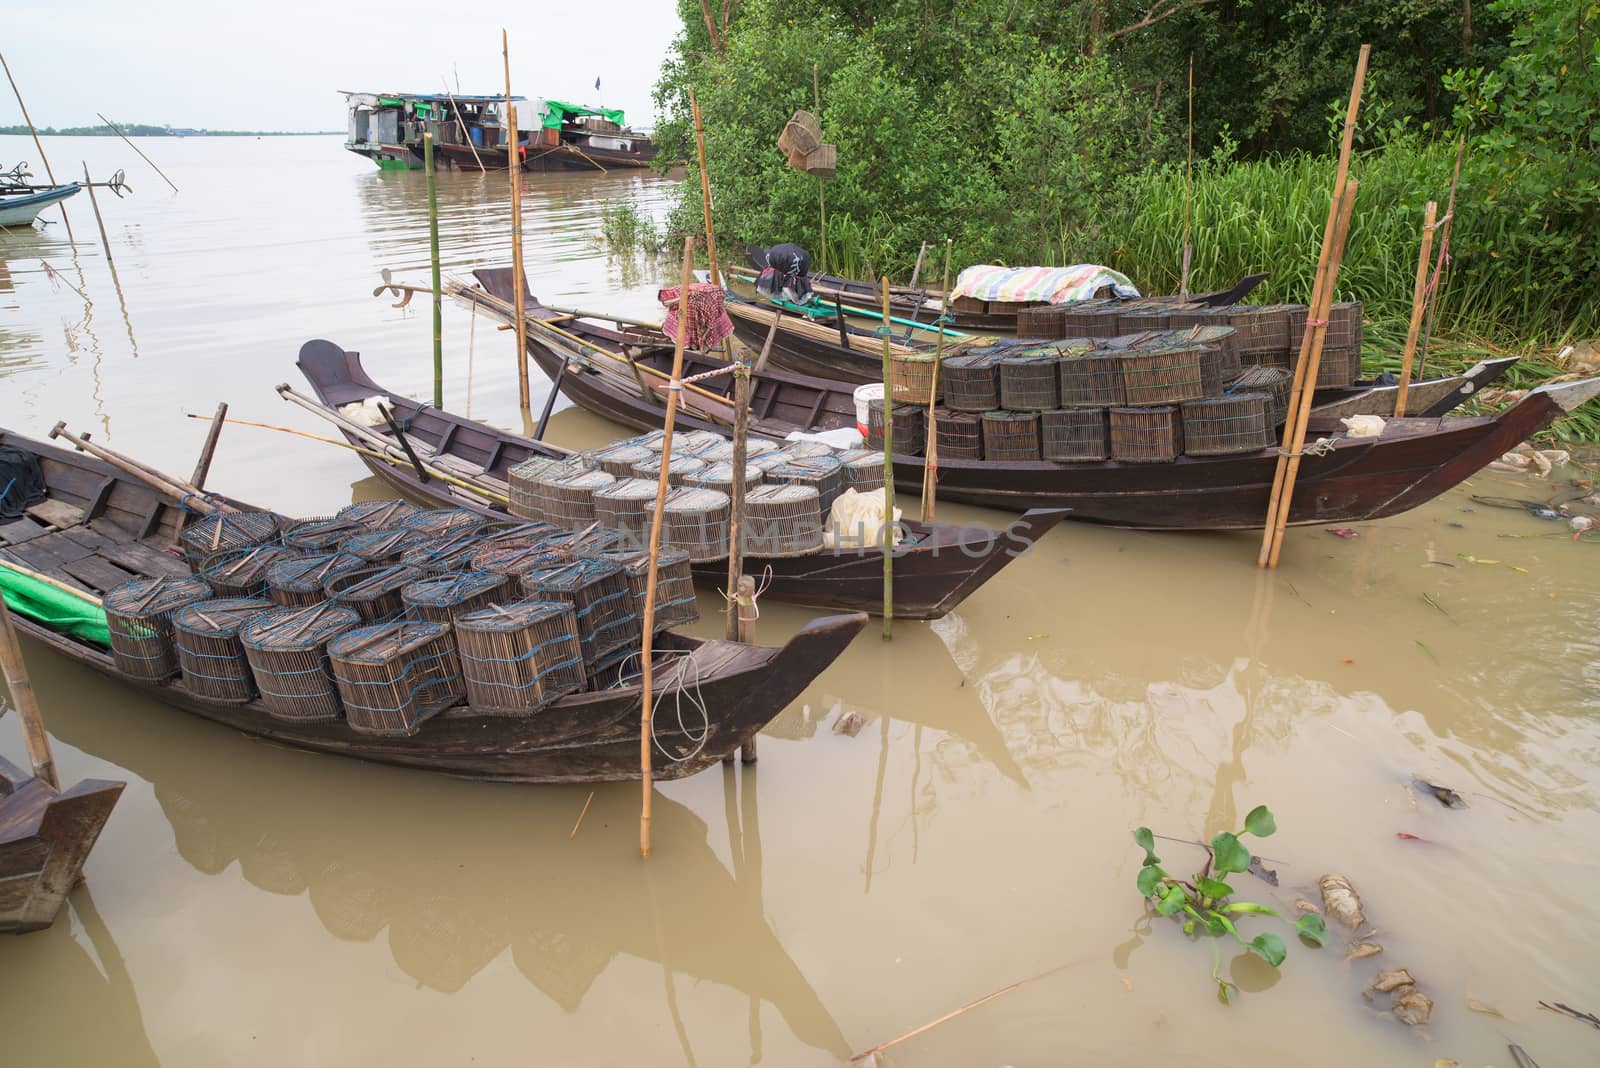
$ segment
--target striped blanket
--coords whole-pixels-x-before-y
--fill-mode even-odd
[[[950,296],[1001,302],[1026,302],[1043,301],[1053,303],[1090,299],[1104,287],[1112,287],[1115,296],[1136,297],[1141,295],[1129,278],[1119,272],[1095,264],[1080,264],[1067,267],[1037,267],[1011,268],[993,265],[975,265],[962,270]]]

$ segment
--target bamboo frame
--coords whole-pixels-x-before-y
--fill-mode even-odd
[[[1394,412],[1396,418],[1405,417],[1409,387],[1412,380],[1413,364],[1425,308],[1428,304],[1428,268],[1436,225],[1437,203],[1429,200],[1425,208],[1424,224],[1414,286],[1410,320],[1402,357],[1402,366],[1397,391]]]
[[[502,50],[506,90],[505,101],[508,140],[507,145],[510,194],[514,300],[515,309],[516,357],[520,409],[531,414],[529,375],[526,351],[525,278],[522,243],[521,186],[522,176],[515,107],[511,97],[508,44],[506,31],[502,28]]]
[[[885,461],[884,501],[885,511],[880,533],[884,564],[883,573],[883,641],[892,640],[894,515],[894,479],[892,475],[893,451],[893,420],[894,397],[892,387],[892,356],[887,319],[889,315],[891,298],[888,278],[885,274],[881,279],[883,313],[885,320],[882,347],[882,378],[884,387],[883,430],[883,450]]]
[[[49,738],[44,726],[38,702],[29,677],[9,610],[0,597],[0,667],[18,713],[33,774],[56,790],[60,789]]]
[[[435,408],[443,408],[442,302],[442,292],[436,175],[432,132],[425,132],[423,138],[427,192],[432,293],[433,359],[433,403]]]

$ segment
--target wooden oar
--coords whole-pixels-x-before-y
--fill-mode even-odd
[[[142,464],[122,454],[88,440],[87,435],[72,435],[63,421],[59,421],[48,434],[51,439],[65,436],[75,448],[93,455],[138,480],[180,500],[186,506],[201,514],[209,515],[213,512],[235,513],[239,510],[221,501],[207,499],[202,491],[191,485]]]

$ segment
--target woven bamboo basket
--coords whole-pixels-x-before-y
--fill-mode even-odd
[[[800,440],[786,443],[782,448],[772,455],[783,462],[789,462],[795,460],[833,455],[835,450],[823,442],[817,441]]]
[[[1181,331],[1173,331],[1165,335],[1164,344],[1173,347],[1206,346],[1216,349],[1222,355],[1217,365],[1225,382],[1237,377],[1243,370],[1237,332],[1232,326],[1194,326]]]
[[[987,301],[978,298],[966,296],[959,296],[952,299],[951,306],[953,313],[957,315],[982,315],[987,314]]]
[[[1247,362],[1267,362],[1263,360],[1252,360],[1249,354],[1262,352],[1273,354],[1287,352],[1288,344],[1287,323],[1283,308],[1276,305],[1252,305],[1240,304],[1232,307],[1228,322],[1237,332],[1239,350]]]
[[[820,513],[825,517],[843,488],[843,464],[835,455],[828,455],[795,459],[788,463],[770,470],[764,478],[767,483],[811,486],[818,491]]]
[[[643,544],[648,537],[658,488],[657,479],[629,476],[597,491],[594,498],[595,520],[605,528],[624,534],[636,544]],[[701,470],[707,469],[710,465],[703,465]]]
[[[784,450],[780,449],[757,456],[750,457],[748,461],[749,465],[759,471],[765,476],[765,473],[788,462],[790,458],[789,454]]]
[[[1286,369],[1259,367],[1249,368],[1228,386],[1229,393],[1254,392],[1267,394],[1270,401],[1269,409],[1273,426],[1281,425],[1285,421],[1292,384],[1293,374]]]
[[[344,540],[341,550],[370,564],[398,562],[406,551],[426,543],[430,536],[417,531],[401,529],[369,530],[350,536]]]
[[[1201,374],[1201,346],[1158,348],[1130,351],[1123,354],[1121,361],[1126,407],[1163,406],[1204,396]]]
[[[178,610],[172,617],[174,640],[185,687],[197,695],[211,700],[233,703],[247,702],[255,696],[256,690],[239,632],[251,618],[274,607],[271,601],[259,598],[222,598],[191,603]]]
[[[173,636],[172,616],[175,612],[189,604],[210,599],[214,592],[203,579],[190,576],[129,580],[109,591],[102,600],[115,666],[124,673],[138,679],[160,681],[177,674],[180,666]]]
[[[266,577],[269,566],[276,561],[293,558],[302,555],[296,550],[280,545],[260,545],[221,551],[206,558],[198,572],[219,598],[251,598],[265,595],[267,587]]]
[[[1360,352],[1364,339],[1363,306],[1361,301],[1349,302],[1335,302],[1330,307],[1327,327],[1324,339],[1324,347]]]
[[[579,530],[595,522],[594,494],[599,490],[614,484],[617,480],[614,476],[597,469],[572,472],[548,482],[542,481],[536,485],[542,494],[541,503],[545,520],[570,531]]]
[[[1206,345],[1198,346],[1200,365],[1201,389],[1203,397],[1214,397],[1221,393],[1229,380],[1237,374],[1229,375],[1225,368],[1226,354],[1218,347]]]
[[[326,647],[329,641],[360,623],[358,615],[351,610],[326,602],[310,606],[274,608],[251,617],[239,633],[262,703],[273,718],[297,722],[331,721],[341,718],[343,714],[336,685],[328,665]]]
[[[835,177],[837,159],[836,146],[829,144],[822,144],[806,154],[803,169],[807,174],[823,179]]]
[[[1046,460],[1070,462],[1103,461],[1110,457],[1109,424],[1107,410],[1103,408],[1073,408],[1040,413],[1041,457]]]
[[[1232,307],[1215,307],[1194,305],[1184,308],[1174,308],[1168,312],[1169,330],[1188,330],[1194,327],[1231,326]]]
[[[476,530],[425,537],[422,543],[407,550],[401,555],[399,563],[430,573],[442,573],[469,568],[472,554],[482,545],[485,536]],[[536,524],[558,530],[549,524]]]
[[[662,545],[658,554],[655,617],[655,630],[659,631],[693,622],[700,618],[689,554],[669,545]],[[607,561],[622,568],[628,584],[636,611],[643,620],[648,583],[649,549],[626,546],[612,546],[603,548],[582,550],[577,554],[583,558]]]
[[[1238,392],[1181,404],[1183,450],[1187,455],[1212,456],[1257,452],[1274,444],[1271,420],[1271,398],[1265,393]]]
[[[482,529],[488,521],[482,516],[460,507],[419,511],[401,523],[402,528],[433,535]]]
[[[1183,441],[1179,410],[1176,406],[1112,408],[1109,414],[1112,459],[1123,462],[1173,462],[1182,453]]]
[[[1066,337],[1066,305],[1045,304],[1043,305],[1024,309],[1018,313],[1017,332],[1019,337],[1042,339],[1057,339]]]
[[[662,542],[687,554],[692,562],[706,562],[727,558],[730,541],[731,502],[727,494],[711,489],[685,487],[670,491],[664,504]]]
[[[1035,461],[1041,459],[1040,444],[1039,414],[1031,412],[993,411],[982,415],[983,456],[986,460],[1008,462]]]
[[[788,155],[797,153],[804,157],[822,145],[820,123],[811,112],[802,109],[795,111],[780,134],[778,141],[779,150]]]
[[[327,646],[329,661],[351,730],[381,736],[405,737],[415,734],[423,721],[463,699],[464,689],[449,624],[424,621],[400,620],[357,628],[335,637]]]
[[[278,542],[281,519],[271,512],[245,512],[227,513],[215,512],[188,526],[179,538],[179,549],[192,568],[208,556],[221,550]]]
[[[417,506],[398,499],[364,501],[345,506],[336,513],[336,518],[358,523],[372,530],[384,530],[401,524],[420,510]]]
[[[1103,300],[1093,300],[1066,304],[1065,323],[1065,336],[1091,338],[1111,338],[1121,333],[1120,324],[1121,305],[1117,301]]]
[[[673,450],[674,456],[697,456],[702,450],[723,443],[728,440],[721,435],[707,430],[687,430],[674,433]],[[654,450],[658,455],[662,450],[661,446],[663,439],[655,443]]]
[[[882,490],[884,485],[884,457],[881,451],[858,449],[841,452],[837,457],[841,465],[842,481],[843,488],[864,492]]]
[[[400,592],[406,618],[437,623],[453,624],[459,616],[487,607],[492,603],[506,603],[516,599],[521,586],[513,576],[487,571],[464,571],[446,575],[425,577],[409,582]]]
[[[733,443],[726,439],[720,439],[715,442],[709,444],[696,450],[692,455],[708,464],[731,463],[734,451]],[[747,447],[747,463],[749,454]]]
[[[1060,381],[1060,403],[1063,408],[1105,408],[1125,404],[1126,396],[1120,355],[1087,353],[1061,359],[1059,367]]]
[[[401,594],[405,586],[423,577],[423,572],[401,565],[361,567],[330,578],[324,583],[324,593],[329,601],[355,611],[364,622],[386,622],[400,617],[406,608]]]
[[[732,462],[708,462],[706,468],[684,477],[684,486],[688,488],[703,488],[731,494],[734,470]],[[762,483],[765,475],[762,469],[747,460],[745,471],[746,489]]]
[[[1151,331],[1164,331],[1170,328],[1170,309],[1168,305],[1152,303],[1147,304],[1135,303],[1122,306],[1117,314],[1118,334],[1133,334]]]
[[[927,405],[930,389],[933,385],[935,358],[931,355],[916,353],[893,353],[891,357],[891,384],[896,401]],[[941,377],[940,388],[942,393],[943,383]]]
[[[636,465],[653,460],[659,453],[643,445],[626,443],[612,446],[592,454],[593,459],[599,468],[619,479],[634,478],[633,469]]]
[[[1317,388],[1351,386],[1360,376],[1362,370],[1360,350],[1330,349],[1324,348],[1318,367]]]
[[[675,452],[667,466],[668,486],[681,487],[686,476],[702,470],[708,465],[705,461],[691,454],[679,454]],[[659,479],[661,460],[659,454],[652,459],[634,466],[632,477],[647,480],[654,483]]]
[[[952,410],[948,408],[936,408],[934,412],[935,424],[935,437],[940,458],[953,459],[981,459],[983,455],[981,431],[982,416],[971,412]],[[878,488],[882,488],[881,467]]]
[[[358,558],[342,553],[321,553],[282,559],[269,564],[266,573],[267,596],[276,604],[288,607],[316,605],[326,599],[323,588],[327,580],[338,575],[367,566]]]
[[[979,412],[997,409],[1000,405],[999,358],[991,353],[946,357],[941,366],[945,407],[958,411]]]
[[[1041,411],[1055,409],[1060,405],[1060,358],[1053,355],[1029,354],[1000,360],[1000,382],[1001,408],[1014,411]]]
[[[534,457],[508,470],[509,501],[508,511],[518,517],[531,520],[542,520],[546,518],[543,509],[544,492],[540,483],[585,469],[586,460],[568,458]]]
[[[893,409],[893,437],[895,453],[899,455],[920,455],[925,447],[926,421],[926,406],[896,403]],[[869,416],[866,446],[871,449],[883,450],[883,399],[869,400]]]
[[[772,557],[793,557],[813,554],[823,548],[823,523],[817,490],[810,486],[779,484],[764,484],[748,492],[746,498],[746,514],[742,529],[745,533],[745,551],[749,556]]]
[[[583,690],[586,681],[575,613],[570,605],[563,602],[524,601],[505,606],[495,606],[458,617],[455,632],[466,697],[474,714],[521,715],[537,711],[562,696]]]
[[[284,544],[302,551],[310,553],[337,550],[348,537],[367,532],[367,528],[357,522],[331,517],[316,517],[292,521],[281,531],[281,539]]]
[[[641,639],[641,620],[635,608],[625,575],[620,567],[604,560],[581,559],[562,565],[535,569],[523,573],[521,579],[524,592],[529,599],[564,601],[572,606],[577,619],[579,639],[586,671],[592,669],[613,653],[634,647]]]

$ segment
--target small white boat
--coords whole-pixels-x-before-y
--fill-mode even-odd
[[[76,194],[82,187],[76,182],[60,185],[33,185],[25,165],[19,165],[10,171],[0,174],[0,228],[31,226],[41,211]]]

